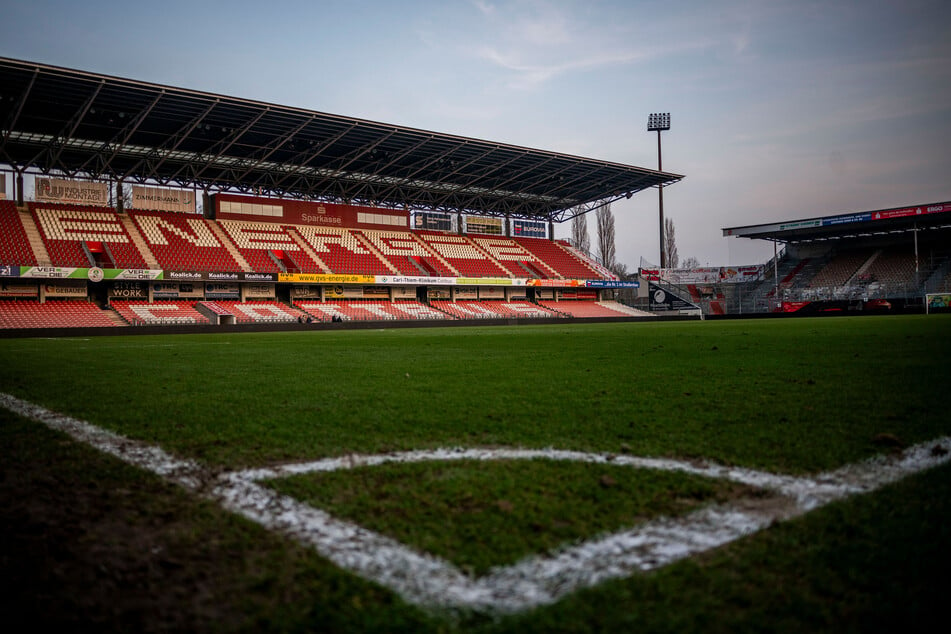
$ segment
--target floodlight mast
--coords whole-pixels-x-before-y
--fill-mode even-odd
[[[670,130],[670,113],[653,113],[649,115],[647,129],[647,131],[657,131],[658,157],[658,171],[662,171],[661,131]],[[664,226],[663,191],[663,184],[658,184],[659,194],[659,229],[660,251],[660,269],[667,268],[664,237],[665,233]]]

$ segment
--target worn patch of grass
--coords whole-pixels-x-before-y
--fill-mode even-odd
[[[947,598],[951,592],[951,548],[951,464],[887,487],[874,494],[850,498],[691,559],[685,560],[647,575],[637,575],[576,593],[557,604],[495,623],[473,626],[473,631],[498,632],[544,631],[549,632],[729,633],[738,632],[929,632],[947,621]]]
[[[749,487],[685,474],[585,463],[537,459],[527,460],[426,462],[377,466],[295,476],[269,482],[273,488],[418,549],[445,558],[471,574],[483,574],[493,567],[512,564],[523,557],[632,526],[658,516],[680,516],[704,504],[757,493]]]
[[[449,626],[405,604],[390,592],[338,569],[309,549],[198,499],[179,488],[0,408],[0,611],[6,631],[134,632],[365,632],[423,632],[444,630]]]

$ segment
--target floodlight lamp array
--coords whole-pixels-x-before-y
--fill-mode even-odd
[[[647,129],[649,131],[655,131],[670,130],[670,113],[653,113],[649,115]]]

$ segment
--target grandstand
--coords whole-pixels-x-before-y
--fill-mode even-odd
[[[236,324],[287,324],[333,321],[437,321],[626,318],[645,315],[615,303],[616,289],[638,285],[621,280],[564,241],[554,240],[554,224],[649,188],[678,182],[680,175],[585,158],[436,133],[15,60],[0,58],[0,81],[11,98],[0,101],[0,119],[10,123],[0,140],[0,177],[10,180],[13,200],[0,200],[0,318],[4,328],[111,326],[161,327]],[[585,302],[576,301],[578,287],[592,288]],[[31,178],[33,199],[26,198]]]
[[[766,313],[797,313],[806,314],[856,312],[866,311],[923,312],[925,297],[930,294],[951,292],[951,201],[925,204],[723,229],[723,236],[772,241],[776,246],[776,257],[763,265],[660,270],[643,266],[639,273],[655,287],[678,295],[711,316]]]
[[[71,296],[83,295],[83,305],[115,313],[112,318],[98,319],[95,326],[182,326],[216,324],[323,322],[338,317],[341,321],[472,320],[472,319],[617,318],[647,315],[599,297],[603,291],[589,290],[586,301],[576,301],[577,291],[567,289],[586,282],[566,275],[581,274],[608,287],[618,280],[564,243],[541,238],[470,235],[404,229],[379,230],[361,227],[327,227],[252,220],[215,219],[196,215],[155,210],[130,210],[126,214],[116,208],[29,202],[27,215],[7,200],[3,206],[4,259],[13,278],[19,278],[12,287],[8,282],[2,298],[39,298],[33,302],[42,306],[44,284],[28,276],[48,272],[60,275],[79,270],[86,288],[72,287]],[[40,323],[56,327],[91,325],[89,318],[70,320],[70,315],[87,315],[81,311],[52,311],[49,320],[27,319],[23,317],[26,304],[0,301],[0,313],[7,314],[6,328],[30,327]],[[90,276],[96,269],[119,273],[116,284],[131,285],[134,298],[125,300],[108,282],[96,282]],[[292,302],[290,289],[312,279],[317,301]],[[446,287],[430,301],[424,283],[436,278]],[[32,220],[39,248],[30,242],[22,218]],[[100,308],[92,302],[96,297],[94,284],[108,284]],[[49,267],[39,267],[35,251],[44,252]],[[258,297],[242,299],[242,290],[257,288]],[[231,196],[227,201],[258,198]],[[351,276],[359,285],[346,285]],[[417,284],[406,296],[408,285]]]

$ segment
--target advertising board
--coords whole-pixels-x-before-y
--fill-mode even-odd
[[[142,269],[108,269],[94,268],[22,266],[19,270],[19,277],[26,278],[51,279],[87,279],[94,282],[100,282],[104,280],[154,280],[163,279],[164,272],[160,270]]]
[[[217,299],[226,300],[240,300],[240,286],[236,283],[217,283],[207,282],[205,285],[205,298],[213,300]]]
[[[668,289],[664,289],[653,283],[649,283],[649,308],[651,312],[678,311],[699,311],[700,307],[674,293]]]
[[[36,177],[34,195],[36,202],[79,204],[101,206],[109,206],[109,185],[104,182],[71,180],[45,177]]]
[[[43,284],[43,291],[46,297],[54,297],[61,298],[65,297],[74,298],[85,298],[87,295],[87,289],[86,284],[81,282],[77,283],[63,282],[51,282]]]
[[[122,282],[117,282],[108,289],[108,299],[148,299],[148,289],[146,283],[133,281],[124,281]]]
[[[214,209],[216,219],[245,220],[346,228],[409,229],[409,212],[405,210],[370,207],[323,202],[248,196],[225,193],[214,194]]]
[[[472,233],[496,235],[503,235],[503,218],[493,218],[469,215],[465,217],[466,233]]]
[[[4,281],[0,283],[0,297],[37,297],[39,294],[39,289],[37,284],[26,284],[14,282]]]
[[[441,231],[452,231],[452,217],[448,214],[429,212],[416,212],[414,225],[416,229],[422,230]]]
[[[543,238],[547,237],[547,225],[543,222],[523,220],[512,220],[512,235],[518,237],[524,237]]]
[[[135,209],[164,211],[186,213],[196,213],[196,199],[194,191],[190,190],[152,187],[133,185],[131,206]]]

